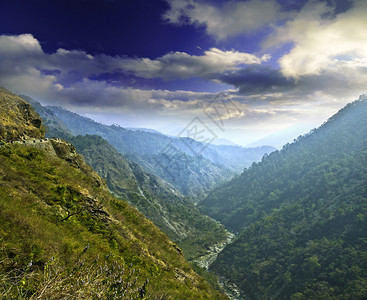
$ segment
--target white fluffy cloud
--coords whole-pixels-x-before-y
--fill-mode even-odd
[[[236,51],[223,51],[216,48],[213,48],[204,52],[204,55],[200,56],[195,56],[182,52],[172,52],[153,60],[145,58],[141,59],[126,59],[120,62],[121,69],[132,72],[137,76],[145,78],[181,79],[196,77],[207,78],[211,78],[219,73],[236,70],[243,64],[260,64],[270,59],[270,55],[263,55],[262,57],[258,57],[252,54],[244,53]]]
[[[214,78],[217,74],[238,69],[240,65],[247,64],[260,64],[271,58],[268,54],[261,57],[251,54],[235,51],[223,51],[216,48],[212,48],[206,51],[200,56],[191,55],[184,52],[171,52],[155,59],[143,58],[132,58],[106,55],[102,54],[93,56],[83,51],[75,50],[58,49],[55,53],[51,54],[44,53],[40,45],[39,41],[30,34],[24,34],[17,36],[0,36],[0,60],[3,64],[0,68],[0,72],[15,73],[20,72],[24,73],[27,69],[32,68],[42,71],[57,71],[59,79],[65,78],[79,80],[92,76],[109,73],[119,73],[132,74],[138,77],[147,78],[161,78],[167,80],[197,77],[209,79]]]
[[[280,58],[279,63],[283,74],[288,77],[298,78],[307,75],[319,75],[324,73],[345,74],[351,75],[355,74],[351,80],[364,75],[367,67],[367,20],[366,16],[367,12],[367,5],[366,1],[355,1],[353,7],[345,12],[339,14],[334,17],[323,18],[322,16],[332,13],[332,7],[327,6],[323,3],[314,1],[310,1],[294,19],[287,22],[284,26],[277,28],[274,36],[270,36],[264,44],[266,47],[283,45],[287,43],[292,43],[291,51]]]
[[[199,26],[205,26],[207,33],[219,40],[232,36],[245,33],[249,33],[279,20],[283,18],[284,14],[280,10],[280,5],[274,0],[227,1],[220,7],[197,1],[198,0],[166,0],[171,8],[164,14],[164,19],[173,24],[183,24],[187,23]]]
[[[29,34],[14,36],[0,36],[0,85],[19,93],[26,94],[44,103],[60,105],[81,113],[97,116],[108,115],[109,121],[132,127],[144,126],[162,130],[162,128],[176,128],[181,129],[196,116],[205,119],[203,108],[214,99],[220,99],[216,93],[203,93],[184,91],[146,90],[113,85],[104,80],[104,73],[125,73],[146,78],[178,79],[194,77],[221,80],[240,88],[250,89],[261,81],[264,88],[244,96],[237,90],[227,91],[231,99],[241,111],[233,118],[226,120],[226,136],[235,131],[233,138],[241,131],[245,137],[247,129],[254,136],[261,132],[290,125],[298,120],[317,122],[322,122],[345,103],[357,97],[360,89],[365,87],[367,72],[361,72],[365,66],[362,44],[357,43],[362,50],[358,50],[360,57],[347,60],[344,56],[331,59],[325,54],[329,69],[320,69],[315,75],[311,72],[301,74],[296,84],[284,82],[279,73],[267,68],[262,68],[262,63],[268,60],[269,56],[258,57],[251,54],[234,51],[224,51],[213,48],[198,56],[180,52],[172,52],[155,59],[116,57],[101,54],[93,56],[83,51],[60,49],[54,53],[50,54],[44,52],[38,40]],[[327,25],[332,27],[343,20],[343,24],[357,24],[356,20],[347,22],[347,12],[332,20]],[[298,44],[307,47],[294,36],[295,50]],[[314,109],[319,106],[317,121],[314,115]],[[344,84],[355,90],[349,90],[344,94]],[[345,55],[344,50],[335,52],[339,55]],[[284,28],[292,29],[291,22]],[[295,68],[297,56],[293,56]],[[353,33],[360,37],[363,33]],[[307,25],[303,31],[308,32]],[[310,51],[314,50],[310,44]],[[209,125],[211,120],[206,119]],[[282,70],[286,70],[285,64]]]
[[[41,55],[43,52],[39,43],[31,34],[21,34],[23,35],[13,36],[2,35],[0,45],[0,59],[6,55],[6,57],[12,56],[18,58],[22,56],[32,57]]]

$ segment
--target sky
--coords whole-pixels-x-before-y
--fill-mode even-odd
[[[247,0],[220,1],[215,0],[1,0],[0,5],[0,85],[14,92],[30,96],[43,104],[61,106],[105,124],[117,124],[123,127],[135,127],[151,128],[173,136],[188,136],[201,141],[213,142],[225,139],[244,146],[266,143],[269,135],[272,144],[280,148],[285,141],[281,136],[294,138],[320,125],[345,105],[366,92],[367,62],[367,1],[355,0]]]

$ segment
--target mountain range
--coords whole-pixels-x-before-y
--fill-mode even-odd
[[[64,123],[55,114],[50,108],[44,107],[35,100],[25,96],[21,96],[31,103],[44,122],[48,135],[62,138],[73,144],[78,152],[82,154],[86,162],[105,180],[109,190],[118,197],[127,201],[135,207],[156,225],[181,247],[187,259],[194,260],[204,254],[211,245],[227,240],[227,234],[223,227],[200,212],[191,200],[186,197],[171,184],[151,173],[138,164],[124,157],[111,145],[104,139],[97,135],[73,136]]]
[[[173,137],[154,132],[128,130],[116,125],[107,126],[99,123],[66,110],[60,107],[47,106],[66,126],[73,135],[99,135],[105,139],[120,153],[131,160],[141,165],[147,170],[172,184],[186,196],[190,197],[194,200],[201,199],[215,186],[228,180],[237,173],[242,172],[243,168],[250,166],[253,161],[259,161],[264,154],[275,150],[275,148],[267,146],[252,148],[245,148],[238,146],[226,146],[210,145],[199,142],[189,137]]]

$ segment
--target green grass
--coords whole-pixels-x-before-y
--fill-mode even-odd
[[[136,298],[157,299],[225,299],[225,297],[212,289],[204,280],[195,273],[167,236],[135,209],[122,200],[112,197],[103,182],[80,157],[76,157],[73,166],[68,162],[42,150],[22,145],[13,145],[0,148],[0,298],[18,299],[35,297],[43,293],[42,299],[51,299],[60,295],[61,299],[66,299],[68,295],[73,295],[74,299],[92,299],[97,297],[96,289],[107,299],[122,296],[121,285],[117,284],[118,272],[111,277],[106,272],[100,273],[97,269],[106,262],[109,270],[115,265],[125,268],[125,282],[135,282],[127,275],[135,269],[136,283],[125,292]],[[83,285],[80,280],[87,281],[82,278],[89,278],[91,284]],[[80,263],[85,260],[83,267]],[[52,256],[54,262],[50,264]],[[140,290],[144,287],[144,293]]]

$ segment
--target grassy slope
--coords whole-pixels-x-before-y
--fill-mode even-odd
[[[191,269],[176,246],[148,220],[125,202],[112,197],[95,174],[85,166],[80,169],[71,166],[65,161],[38,149],[21,145],[1,148],[0,173],[1,177],[0,186],[0,215],[1,249],[2,261],[7,261],[7,266],[23,266],[32,259],[34,268],[41,271],[46,261],[52,256],[57,257],[66,265],[76,260],[86,246],[89,245],[89,257],[111,254],[132,267],[140,270],[142,279],[150,278],[148,292],[152,295],[159,296],[164,295],[173,299],[212,299],[214,293]],[[68,215],[67,210],[76,214],[63,221]]]
[[[186,258],[192,260],[206,253],[208,247],[216,243],[226,239],[226,234],[222,226],[200,213],[193,203],[181,195],[174,187],[157,177],[147,172],[136,163],[128,161],[123,157],[106,141],[98,136],[78,136],[70,139],[70,140],[83,155],[88,163],[92,166],[101,177],[106,179],[109,189],[121,198],[127,200],[141,211],[145,216],[151,220],[174,241],[176,241],[183,250]]]
[[[194,204],[187,199],[170,184],[143,169],[140,165],[126,159],[119,153],[105,140],[99,136],[72,136],[64,124],[49,108],[41,106],[38,102],[26,96],[21,96],[29,102],[41,116],[46,128],[48,136],[54,136],[63,138],[72,143],[77,150],[102,178],[106,179],[107,186],[114,194],[133,205],[164,232],[182,248],[187,259],[194,260],[199,256],[206,254],[208,247],[226,239],[226,234],[222,226],[200,213]]]
[[[41,138],[44,134],[44,128],[38,115],[34,112],[29,103],[28,103],[21,98],[0,87],[0,141],[10,141],[15,139],[19,139],[23,137]]]
[[[126,202],[111,196],[104,183],[96,173],[87,165],[81,157],[73,152],[73,147],[64,143],[53,142],[59,156],[47,151],[30,146],[14,144],[0,147],[0,298],[14,299],[27,298],[37,295],[44,299],[58,298],[79,299],[95,298],[98,293],[105,297],[115,298],[123,293],[134,298],[161,299],[225,299],[226,297],[211,289],[206,282],[193,271],[184,258],[179,248],[149,220]],[[43,137],[42,127],[31,122],[27,132],[34,132],[34,137]],[[18,98],[10,93],[5,92],[7,100]],[[6,108],[14,113],[15,105]],[[14,130],[8,126],[6,130]]]

